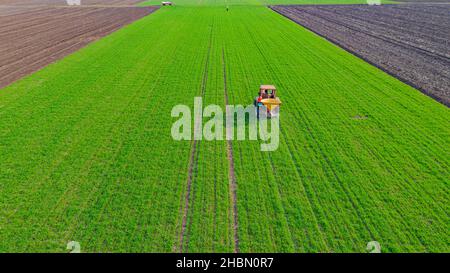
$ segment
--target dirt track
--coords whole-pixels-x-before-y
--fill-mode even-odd
[[[231,140],[227,140],[227,155],[229,162],[229,178],[230,182],[229,185],[230,194],[232,205],[232,210],[231,214],[233,217],[234,244],[234,253],[239,253],[240,251],[239,247],[238,224],[238,219],[237,196],[237,181],[235,173],[235,165],[233,153],[233,145]],[[230,105],[228,93],[227,80],[227,72],[225,58],[225,51],[223,47],[222,49],[223,76],[224,86],[224,92],[225,104]],[[228,130],[226,134],[229,134]]]
[[[24,7],[0,6],[0,88],[4,87],[28,74],[32,73],[53,62],[122,27],[154,11],[157,7],[85,7],[81,8],[49,7]]]
[[[272,9],[300,24],[356,55],[362,58],[446,105],[450,107],[450,49],[449,45],[450,29],[450,5],[428,4],[403,4],[401,5],[392,5],[370,6],[366,5],[284,6],[273,6]]]

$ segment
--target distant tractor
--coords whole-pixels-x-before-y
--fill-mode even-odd
[[[257,117],[259,120],[260,112],[260,107],[264,106],[266,109],[267,113],[267,117],[270,118],[278,115],[279,111],[279,107],[281,103],[280,99],[276,96],[276,87],[273,85],[261,85],[259,91],[258,95],[255,99],[254,104],[256,108],[257,112]]]
[[[164,6],[172,6],[172,2],[167,1],[163,1],[162,4]]]

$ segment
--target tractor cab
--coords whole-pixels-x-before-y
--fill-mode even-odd
[[[279,107],[281,103],[280,99],[276,96],[276,87],[273,85],[261,85],[259,91],[258,95],[255,99],[255,103],[254,103],[257,109],[257,116],[259,119],[259,112],[261,107],[265,108],[267,112],[267,117],[271,118],[269,117],[277,116],[279,112]]]
[[[261,99],[276,98],[276,87],[273,85],[261,85],[259,91],[259,95],[263,98]]]

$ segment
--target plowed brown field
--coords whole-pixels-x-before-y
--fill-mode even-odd
[[[0,89],[26,75],[36,71],[49,64],[124,26],[155,11],[158,7],[85,7],[81,8],[49,7],[22,7],[0,6]]]

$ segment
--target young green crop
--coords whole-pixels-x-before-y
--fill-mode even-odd
[[[188,219],[181,250],[192,252],[234,252],[234,227],[229,185],[229,162],[226,141],[199,141],[195,154],[187,214],[184,214],[192,141],[173,141],[170,131],[174,119],[170,116],[171,108],[178,104],[193,105],[194,96],[202,96],[205,104],[225,105],[224,67],[228,97],[231,104],[251,105],[260,84],[276,84],[282,102],[280,144],[276,152],[261,152],[257,141],[233,141],[233,157],[237,182],[238,237],[240,252],[363,252],[368,241],[378,240],[385,252],[416,251],[448,251],[448,193],[450,121],[449,109],[265,7],[236,5],[208,7],[209,1],[202,8],[177,6],[165,8],[0,91],[0,251],[66,251],[66,242],[74,240],[80,242],[82,252],[109,251],[114,252],[179,251],[183,217]]]

